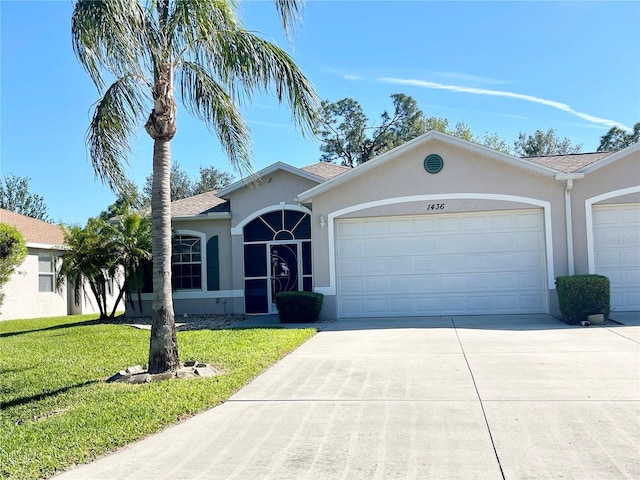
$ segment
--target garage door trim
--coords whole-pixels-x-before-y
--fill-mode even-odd
[[[586,229],[587,231],[587,250],[588,270],[590,274],[595,274],[595,243],[594,239],[593,208],[594,204],[606,200],[617,197],[640,192],[640,185],[637,186],[630,187],[605,193],[600,195],[589,198],[585,200]]]
[[[418,195],[395,197],[358,204],[332,212],[327,215],[329,270],[329,287],[316,287],[315,291],[324,295],[335,296],[337,292],[336,270],[335,221],[338,217],[366,209],[383,206],[403,203],[422,202],[445,200],[487,200],[522,203],[543,208],[545,243],[547,267],[547,283],[550,290],[555,289],[555,277],[553,262],[551,208],[550,202],[528,197],[499,194],[475,193],[445,193],[439,194]]]

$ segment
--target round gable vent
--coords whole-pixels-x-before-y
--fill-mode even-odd
[[[425,158],[424,163],[424,167],[427,172],[431,174],[437,174],[442,170],[443,166],[443,158],[436,154],[430,154]]]

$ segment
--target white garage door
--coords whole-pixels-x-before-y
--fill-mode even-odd
[[[594,269],[595,273],[608,276],[611,286],[611,308],[620,311],[640,311],[640,204],[593,206],[594,250]]]
[[[336,227],[338,306],[340,317],[364,317],[528,313],[547,313],[547,297],[544,227],[542,209],[417,216],[404,216],[338,220]]]

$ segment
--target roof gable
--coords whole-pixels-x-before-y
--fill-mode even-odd
[[[327,179],[315,173],[294,167],[282,162],[277,162],[255,173],[221,189],[217,193],[218,197],[225,198],[232,193],[254,183],[276,171],[281,170],[308,179],[317,183],[322,183]]]
[[[10,224],[17,229],[22,235],[27,244],[40,244],[48,246],[62,246],[64,243],[64,236],[62,230],[59,226],[55,225],[23,215],[0,208],[0,223]]]
[[[422,147],[431,142],[438,141],[512,165],[549,177],[554,177],[558,172],[552,168],[532,162],[528,162],[518,157],[503,153],[473,142],[467,141],[433,130],[380,155],[369,161],[358,166],[343,174],[301,193],[296,200],[300,202],[307,202],[315,196],[345,183],[358,176],[394,160],[409,151]]]

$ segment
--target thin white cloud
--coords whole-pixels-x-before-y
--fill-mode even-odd
[[[362,77],[355,75],[348,75],[348,74],[343,76],[344,79],[351,81],[363,80],[363,77]]]
[[[447,78],[464,81],[480,83],[485,84],[491,84],[495,85],[508,83],[507,81],[477,76],[463,73],[451,72],[434,72],[436,75]]]
[[[447,85],[433,82],[411,79],[403,79],[386,77],[378,78],[378,82],[416,86],[426,88],[444,90],[463,93],[503,97],[516,99],[544,105],[563,111],[576,116],[591,123],[599,124],[611,127],[619,127],[630,131],[632,128],[613,120],[605,119],[581,112],[575,110],[566,104],[533,96],[511,92],[453,85]]]
[[[528,116],[513,114],[500,113],[496,113],[495,115],[501,117],[518,119],[523,120],[528,120],[529,118]]]

